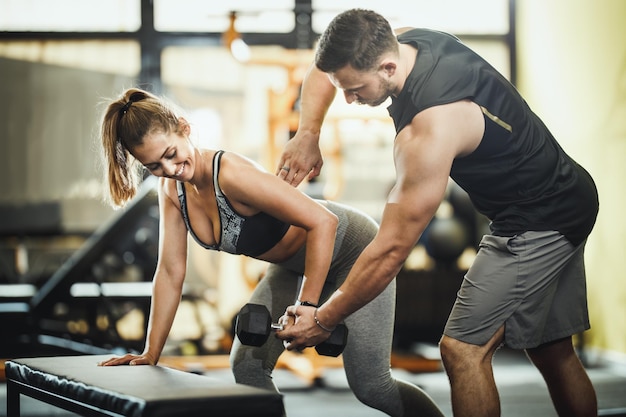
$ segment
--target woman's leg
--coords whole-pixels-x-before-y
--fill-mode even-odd
[[[345,323],[349,330],[348,342],[343,354],[345,370],[351,388],[359,400],[370,407],[378,409],[392,416],[404,416],[415,415],[423,417],[437,416],[442,417],[443,415],[436,405],[426,393],[416,386],[392,377],[390,367],[390,361],[395,313],[395,299],[396,283],[394,279],[385,291],[368,304],[348,317]]]
[[[282,341],[271,334],[262,346],[257,347],[243,345],[236,336],[230,354],[231,368],[237,383],[249,385],[278,391],[272,379],[272,373],[278,359],[284,349]],[[274,322],[284,313],[286,307],[295,301],[298,282],[298,274],[275,265],[270,265],[265,275],[255,289],[249,301],[250,303],[266,305]]]

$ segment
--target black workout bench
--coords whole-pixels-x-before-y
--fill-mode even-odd
[[[7,417],[20,417],[20,394],[84,416],[166,417],[171,416],[198,417],[203,416],[235,417],[244,416],[283,417],[284,409],[282,395],[274,392],[160,366],[129,366],[101,367],[96,364],[112,355],[84,355],[17,359],[6,361],[7,407]]]

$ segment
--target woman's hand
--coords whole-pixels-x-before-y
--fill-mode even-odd
[[[156,361],[151,358],[146,354],[137,355],[135,354],[126,354],[120,357],[114,357],[100,362],[97,366],[109,366],[130,365],[132,366],[137,365],[155,365]]]
[[[302,350],[307,347],[315,346],[329,338],[331,333],[323,330],[317,325],[314,317],[316,308],[312,307],[298,306],[293,305],[286,308],[285,314],[281,318],[287,317],[291,325],[283,327],[285,328],[276,332],[276,337],[283,339],[283,345],[288,350]]]
[[[281,331],[289,328],[295,324],[295,316],[285,314],[279,318],[277,322],[278,326],[279,325],[283,327],[280,329],[276,329]]]

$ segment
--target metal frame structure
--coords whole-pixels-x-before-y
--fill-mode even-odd
[[[140,44],[141,66],[138,82],[142,84],[148,84],[157,90],[161,90],[162,83],[161,76],[161,53],[165,47],[180,45],[221,45],[223,32],[163,32],[155,30],[154,17],[154,8],[152,0],[141,0],[141,27],[135,32],[64,32],[10,31],[0,32],[0,41],[49,40],[135,40]],[[312,17],[313,11],[312,0],[295,0],[294,14],[295,24],[294,29],[287,33],[241,33],[241,38],[249,45],[276,45],[291,49],[311,49],[320,34],[314,31],[312,25]],[[509,32],[503,35],[493,34],[455,34],[461,38],[467,40],[493,40],[505,42],[509,48],[510,80],[515,84],[517,79],[516,62],[516,49],[515,0],[509,0]]]

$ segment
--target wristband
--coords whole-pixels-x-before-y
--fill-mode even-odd
[[[313,307],[318,308],[319,306],[308,301],[303,301],[297,300],[295,303],[296,306],[302,306]]]
[[[329,333],[332,333],[335,329],[337,327],[330,329],[323,325],[319,320],[317,316],[317,307],[314,313],[314,320],[317,325],[318,326],[323,330]]]

